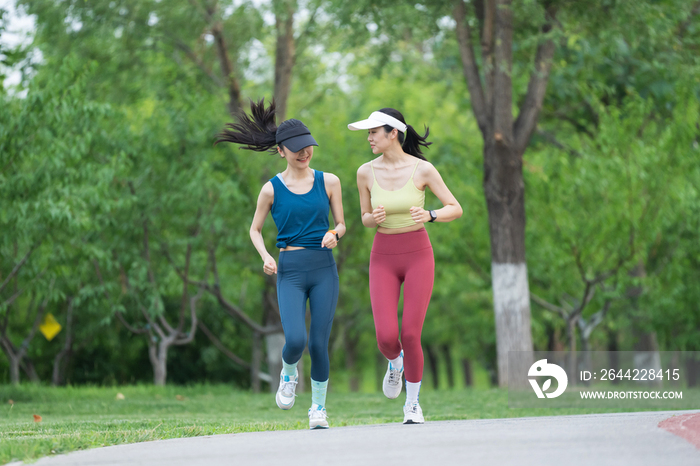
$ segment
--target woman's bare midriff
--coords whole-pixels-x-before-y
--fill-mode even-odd
[[[418,224],[400,228],[386,228],[379,226],[377,228],[377,233],[387,234],[391,235],[392,234],[398,234],[410,232],[419,230],[424,228],[424,224]]]
[[[288,246],[285,248],[279,250],[282,251],[291,251],[296,250],[305,249],[304,247]]]

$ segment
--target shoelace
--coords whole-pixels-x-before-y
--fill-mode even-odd
[[[388,383],[394,385],[396,385],[400,383],[401,377],[401,371],[393,368],[389,370],[389,378]]]
[[[418,412],[418,404],[414,403],[408,406],[408,412],[412,413],[413,414],[417,414]]]
[[[328,418],[326,411],[322,410],[311,410],[311,413],[310,418],[313,419],[319,418],[326,419]]]
[[[295,386],[299,382],[295,381],[291,381],[291,380],[287,382],[281,382],[282,386],[281,390],[283,395],[286,396],[297,396],[295,393]]]

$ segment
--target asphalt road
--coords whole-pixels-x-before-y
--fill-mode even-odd
[[[676,411],[502,419],[428,422],[423,425],[386,424],[370,426],[335,427],[328,430],[261,432],[166,440],[101,448],[41,459],[34,464],[38,466],[110,466],[115,465],[172,466],[266,465],[285,466],[454,465],[495,465],[532,466],[553,465],[700,466],[700,443],[692,439],[700,437],[700,411]]]

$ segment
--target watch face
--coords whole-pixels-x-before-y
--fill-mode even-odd
[[[429,212],[431,219],[431,221],[434,221],[437,217],[436,212],[434,210],[430,210]]]

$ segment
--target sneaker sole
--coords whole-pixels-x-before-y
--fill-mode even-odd
[[[408,420],[403,422],[404,425],[416,424],[424,424],[424,421],[418,421]]]
[[[279,398],[280,397],[276,396],[276,402],[279,408],[283,410],[287,410],[291,409],[294,405],[295,401],[295,399],[292,400],[291,404],[287,405],[283,404]]]
[[[311,425],[310,423],[310,430],[327,429],[329,429],[329,426],[326,422],[324,426],[324,424]]]
[[[384,392],[385,397],[387,397],[389,399],[394,399],[398,398],[401,393],[400,390],[397,394],[393,395],[387,394],[388,393]]]

